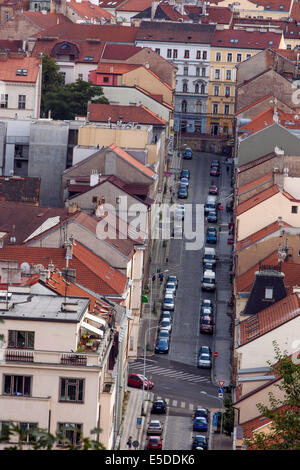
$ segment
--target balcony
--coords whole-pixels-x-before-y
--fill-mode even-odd
[[[34,353],[32,352],[20,350],[13,350],[7,349],[5,352],[5,361],[10,362],[20,362],[33,363],[34,361]]]
[[[87,358],[85,355],[71,354],[63,354],[61,357],[60,362],[61,364],[66,365],[85,366],[87,365]]]

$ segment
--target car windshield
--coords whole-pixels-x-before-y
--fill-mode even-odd
[[[211,325],[212,324],[212,320],[208,319],[203,319],[202,322],[202,324],[207,325]]]
[[[173,303],[173,299],[171,298],[165,298],[164,301],[166,303]]]
[[[160,441],[158,439],[154,438],[152,439],[151,437],[149,440],[150,443],[157,443]]]
[[[153,427],[160,427],[160,423],[158,422],[150,422],[150,426]]]
[[[204,276],[203,282],[207,284],[214,284],[214,279],[209,278],[205,277]]]
[[[204,360],[209,361],[210,360],[210,356],[207,354],[202,354],[201,356],[201,360]]]
[[[161,326],[169,326],[170,324],[170,322],[166,320],[165,320],[161,322]]]

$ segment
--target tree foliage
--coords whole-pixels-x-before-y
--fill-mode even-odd
[[[300,450],[300,364],[290,358],[286,352],[281,352],[277,343],[274,340],[273,344],[275,353],[275,363],[268,362],[274,374],[281,379],[279,383],[275,384],[283,393],[283,399],[277,399],[271,391],[269,397],[270,407],[260,403],[256,406],[261,414],[272,422],[267,433],[255,433],[254,437],[248,443],[248,449],[269,450]]]
[[[106,450],[105,446],[100,442],[89,437],[85,437],[80,436],[80,446],[76,446],[68,439],[64,437],[62,433],[58,432],[54,435],[40,428],[28,429],[24,431],[17,425],[10,422],[4,434],[0,439],[0,442],[7,442],[11,444],[4,448],[4,450],[22,450],[27,449],[29,444],[31,450],[53,450],[58,445],[65,450]],[[96,428],[91,431],[91,434],[100,434],[103,430],[99,428]],[[27,440],[28,443],[24,444]]]
[[[77,80],[76,82],[63,85],[63,79],[55,60],[46,55],[43,58],[42,98],[41,103],[41,115],[46,117],[50,110],[52,119],[66,120],[70,120],[74,119],[76,115],[86,115],[88,102],[92,100],[95,103],[110,103],[103,95],[102,87],[93,85],[90,81]]]

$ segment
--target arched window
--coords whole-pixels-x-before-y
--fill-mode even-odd
[[[185,113],[187,110],[187,103],[184,99],[181,104],[181,111]]]
[[[183,83],[183,92],[186,92],[184,93],[188,92],[188,85],[185,81],[185,83]]]
[[[200,92],[201,94],[205,94],[205,84],[201,84]]]
[[[199,85],[197,82],[195,85],[195,93],[198,94],[199,94]]]

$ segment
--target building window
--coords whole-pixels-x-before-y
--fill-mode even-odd
[[[237,55],[237,62],[241,62],[242,60],[242,55],[243,54],[239,53]]]
[[[196,76],[199,77],[200,75],[200,69],[198,66],[196,69]]]
[[[231,80],[231,70],[226,70],[226,80]]]
[[[188,76],[188,67],[184,67],[183,73],[184,71],[183,75],[185,76]]]
[[[213,114],[218,114],[218,104],[217,103],[213,103]]]
[[[224,114],[228,115],[230,110],[230,105],[229,104],[225,104],[224,107]]]
[[[167,58],[171,58],[172,56],[172,50],[171,49],[167,49]]]
[[[215,79],[219,79],[220,77],[220,69],[215,69]]]
[[[197,113],[201,113],[202,109],[202,103],[201,101],[197,101],[196,104],[196,111]]]
[[[82,429],[82,424],[72,423],[58,423],[58,432],[62,437],[62,441],[58,441],[58,445],[62,447],[66,444],[63,441],[64,440],[66,440],[74,446],[80,446],[80,441]]]
[[[227,62],[232,62],[232,53],[228,53],[227,56]]]
[[[75,402],[83,402],[84,379],[68,378],[60,378],[60,394],[59,399],[60,401]]]
[[[8,94],[1,94],[0,97],[0,108],[8,108]]]
[[[134,347],[134,337],[132,336],[130,336],[130,341],[129,350],[132,351],[133,351]]]
[[[226,86],[225,89],[225,97],[230,97],[230,86]]]
[[[181,104],[181,111],[185,113],[187,110],[187,103],[184,99]]]
[[[188,84],[187,83],[183,83],[183,92],[186,93],[188,92]]]
[[[3,394],[6,395],[27,396],[31,396],[31,385],[32,377],[28,376],[8,375],[4,375],[4,387]]]
[[[291,50],[291,44],[287,44],[287,50]]]
[[[9,432],[10,426],[12,423],[8,421],[0,421],[0,437],[2,441],[9,441]]]
[[[222,53],[218,52],[216,54],[216,61],[221,61],[221,54]]]
[[[62,85],[65,85],[66,75],[66,73],[64,72],[59,72],[62,77]]]
[[[23,442],[32,443],[30,442],[35,442],[37,438],[34,434],[34,432],[37,428],[39,423],[22,422],[21,421],[19,426],[21,431],[21,441]]]
[[[109,81],[109,77],[103,77],[103,83],[108,83]]]
[[[155,51],[159,56],[160,54],[160,48],[156,48]]]
[[[201,59],[201,52],[199,49],[196,53],[196,59]]]
[[[19,95],[18,98],[18,109],[25,109],[26,107],[26,95]]]
[[[219,86],[214,86],[214,96],[219,96]]]
[[[265,290],[265,299],[268,300],[273,300],[273,287],[266,287]]]
[[[8,335],[8,347],[11,348],[19,348],[30,349],[34,349],[34,337],[35,333],[30,331],[25,331],[9,330]]]
[[[199,94],[199,85],[197,82],[195,85],[195,94]]]
[[[292,206],[291,209],[291,213],[296,214],[297,214],[298,208],[297,206]]]
[[[78,78],[79,80],[83,80],[83,74],[78,74]]]
[[[173,52],[173,58],[177,58],[178,54],[178,50],[176,49],[174,49]]]
[[[202,68],[202,76],[205,77],[206,75],[206,68],[204,68],[206,67]]]
[[[205,84],[201,84],[200,90],[200,94],[205,94]]]
[[[202,57],[203,59],[207,59],[207,51],[203,51]]]
[[[7,21],[9,17],[9,12],[7,11],[5,11],[5,16],[4,20]]]
[[[246,60],[250,58],[251,58],[251,54],[246,54]]]
[[[189,50],[185,50],[184,53],[184,58],[189,58]]]

